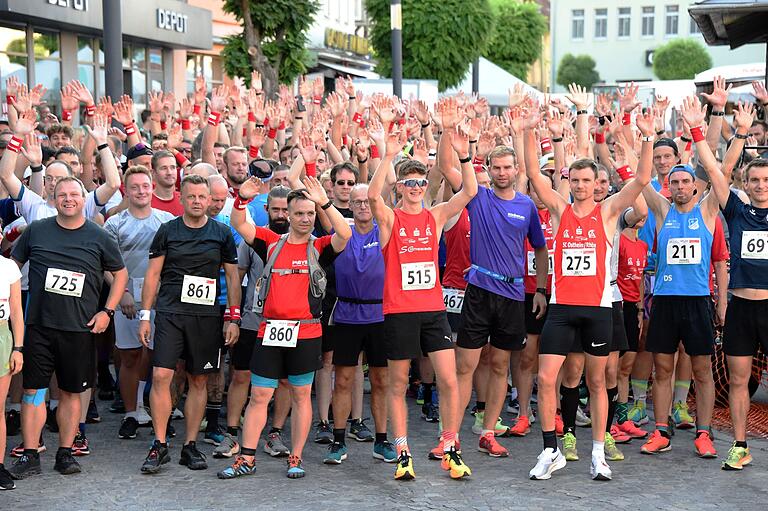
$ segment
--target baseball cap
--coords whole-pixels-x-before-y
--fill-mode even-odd
[[[679,154],[679,150],[677,145],[673,139],[667,138],[659,138],[653,145],[653,149],[660,147],[669,147],[673,149],[675,155],[678,156]]]
[[[252,160],[249,164],[249,175],[254,176],[265,182],[271,180],[274,170],[279,164],[277,161],[268,159],[259,158]]]
[[[151,148],[142,143],[138,143],[138,144],[130,148],[127,153],[126,157],[128,161],[132,160],[141,156],[151,156],[154,154]]]
[[[691,175],[691,176],[695,181],[696,177],[695,171],[691,165],[687,164],[679,164],[672,167],[669,173],[669,177],[675,172],[683,171]]]

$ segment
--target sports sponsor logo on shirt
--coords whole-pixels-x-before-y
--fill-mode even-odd
[[[699,228],[699,223],[698,218],[689,218],[688,221],[688,228],[692,230],[698,230]]]
[[[367,249],[377,247],[379,246],[379,242],[377,241],[373,241],[363,246],[363,249]]]
[[[509,218],[513,218],[518,220],[525,221],[526,219],[527,218],[523,215],[518,214],[513,212],[508,212],[507,215]]]
[[[293,265],[291,266],[307,266],[307,260],[292,260],[291,264]]]
[[[404,245],[400,247],[400,254],[409,253],[423,251],[432,251],[432,247],[417,247],[411,246],[413,245],[407,246]]]

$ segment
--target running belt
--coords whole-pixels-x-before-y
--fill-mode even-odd
[[[382,304],[384,300],[380,299],[362,299],[346,297],[338,296],[337,299],[343,302],[355,304]]]
[[[511,277],[499,274],[493,271],[477,265],[472,263],[471,268],[483,274],[492,278],[506,283],[513,284],[519,284],[523,283],[524,279],[523,277]]]

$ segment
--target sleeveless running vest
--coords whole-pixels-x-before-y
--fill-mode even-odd
[[[705,225],[700,206],[698,203],[690,212],[680,213],[675,206],[671,206],[657,235],[657,249],[656,276],[653,295],[694,296],[706,296],[710,295],[709,284],[709,276],[713,235]]]
[[[367,324],[383,322],[382,300],[384,281],[384,262],[379,241],[379,228],[374,224],[373,229],[367,233],[361,234],[352,226],[352,235],[345,248],[334,261],[337,299],[333,312],[333,321],[337,323],[354,324]]]
[[[438,270],[438,239],[435,220],[431,212],[425,208],[419,214],[409,214],[398,208],[394,210],[394,220],[390,239],[383,249],[385,268],[385,276],[383,300],[383,314],[438,311],[445,310]]]
[[[465,289],[467,283],[464,277],[464,271],[471,266],[470,257],[470,226],[469,213],[465,207],[460,214],[457,222],[451,229],[444,232],[444,238],[447,254],[444,274],[442,283],[444,287],[448,287],[458,289]]]
[[[544,235],[548,252],[548,273],[546,286],[547,294],[551,294],[552,277],[554,270],[554,252],[553,248],[554,240],[554,234],[552,228],[550,211],[545,208],[538,210],[538,216],[542,231]],[[526,274],[524,278],[525,294],[532,294],[536,292],[536,279],[535,252],[527,238],[525,243],[526,257]]]
[[[609,267],[612,249],[608,241],[604,228],[600,204],[596,204],[593,210],[582,218],[577,217],[569,203],[563,213],[554,243],[554,275],[551,300],[551,304],[612,307],[612,296]]]

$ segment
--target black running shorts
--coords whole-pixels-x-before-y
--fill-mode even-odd
[[[22,370],[24,389],[44,389],[49,387],[52,375],[56,374],[59,388],[65,392],[80,393],[94,386],[95,364],[96,353],[94,335],[89,332],[69,332],[33,325],[27,325],[24,338],[24,362]]]
[[[596,356],[607,356],[611,350],[613,330],[613,308],[594,306],[585,306],[550,304],[547,318],[540,337],[540,354],[553,354],[565,356],[574,351],[576,341],[580,342],[581,350],[585,353]]]
[[[432,311],[389,314],[385,315],[384,327],[386,339],[386,355],[388,360],[404,360],[420,358],[421,354],[425,356],[432,352],[453,348],[451,332],[445,311]]]
[[[155,331],[153,357],[153,366],[175,370],[178,359],[183,359],[186,364],[186,371],[194,375],[212,373],[220,369],[222,351],[224,346],[223,333],[223,320],[221,316],[199,316],[161,312],[157,312],[155,319]]]
[[[768,300],[747,300],[733,295],[727,309],[723,335],[723,350],[726,355],[735,356],[753,356],[757,353],[758,347],[762,347],[763,353],[768,353]]]
[[[526,335],[525,323],[524,302],[511,299],[470,284],[466,288],[462,311],[462,324],[457,335],[457,346],[469,349],[481,348],[487,344],[490,337],[490,344],[498,349],[509,350],[518,350],[522,349]]]
[[[682,341],[686,353],[691,356],[710,355],[714,353],[714,333],[712,319],[711,296],[678,296],[654,295],[646,343],[646,350],[653,353],[674,354]]]

